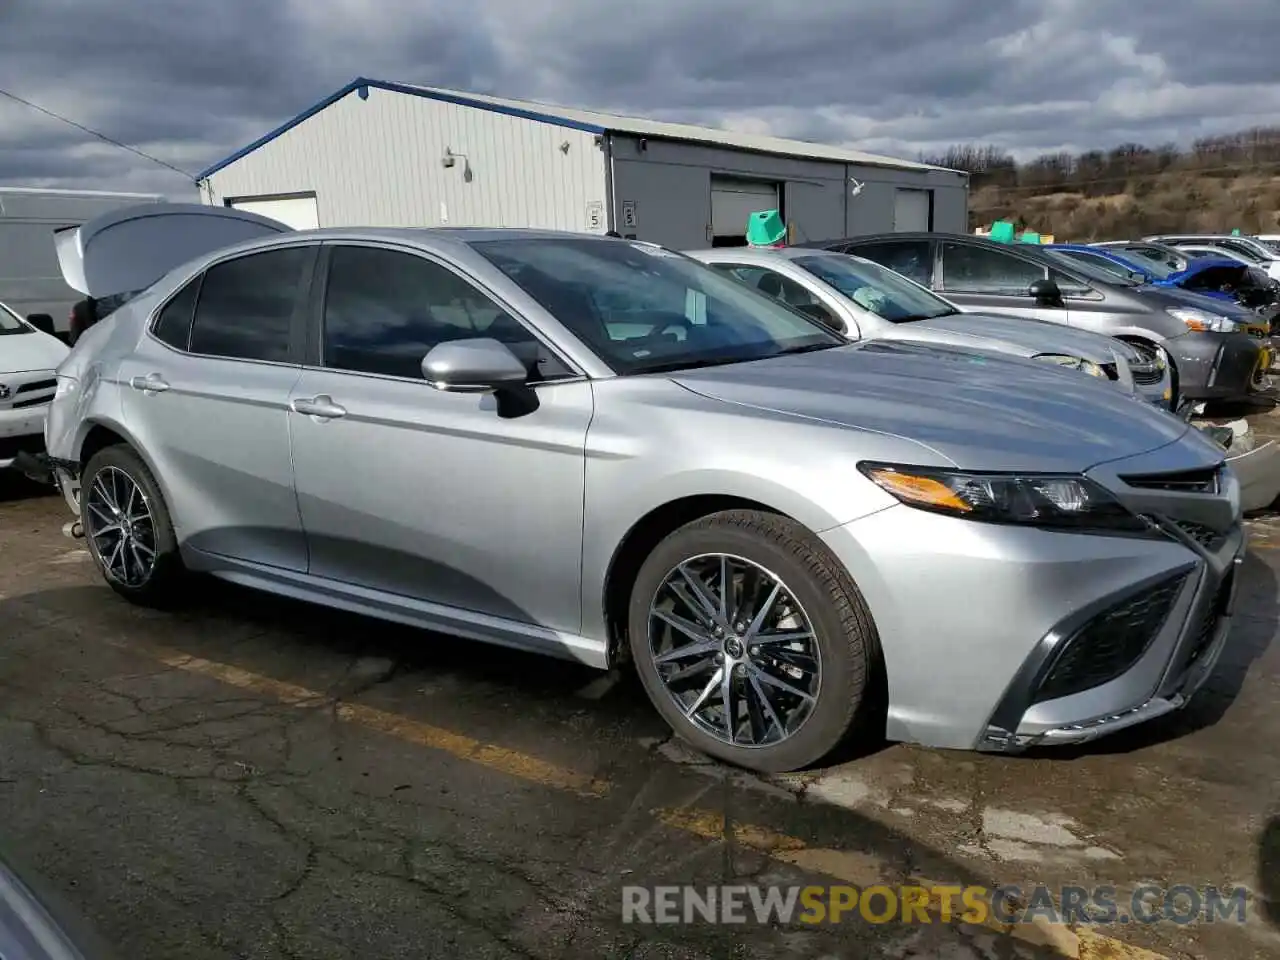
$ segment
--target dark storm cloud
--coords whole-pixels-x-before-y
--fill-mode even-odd
[[[1101,3],[1096,0],[841,0],[685,0],[622,5],[591,0],[475,0],[468,4],[426,4],[413,0],[244,0],[117,4],[85,0],[10,0],[0,5],[0,85],[188,170],[202,169],[361,74],[845,143],[907,156],[956,141],[992,142],[1021,153],[1176,140],[1280,120],[1280,99],[1271,44],[1280,24],[1280,3],[1270,0]],[[183,190],[181,179],[17,105],[0,101],[0,182],[107,188]]]

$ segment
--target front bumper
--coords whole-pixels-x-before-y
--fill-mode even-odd
[[[14,465],[15,458],[21,453],[34,454],[44,449],[43,438],[48,406],[45,404],[37,407],[0,410],[0,470]]]
[[[1166,347],[1178,368],[1180,394],[1189,400],[1196,401],[1237,399],[1247,396],[1251,391],[1260,363],[1267,361],[1262,352],[1270,349],[1270,341],[1241,333],[1190,332],[1165,342]]]
[[[1063,532],[970,522],[897,505],[824,533],[821,538],[848,569],[868,602],[879,636],[887,674],[889,699],[886,737],[944,748],[1017,751],[1036,744],[1087,740],[1155,717],[1185,704],[1213,668],[1229,628],[1236,569],[1245,549],[1237,481],[1230,474],[1221,494],[1198,498],[1180,491],[1144,490],[1126,504],[1161,525],[1137,536]],[[1131,596],[1142,598],[1153,586],[1175,580],[1177,589],[1166,587],[1166,602],[1135,648],[1110,653],[1117,669],[1099,676],[1089,672],[1103,658],[1077,655],[1084,678],[1073,687],[1052,673],[1078,631]],[[1197,531],[1207,523],[1216,535],[1204,546],[1182,529]],[[1159,472],[1160,466],[1149,458],[1135,458],[1138,472]]]

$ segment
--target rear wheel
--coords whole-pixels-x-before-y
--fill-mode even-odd
[[[708,754],[737,765],[769,772],[794,770],[817,762],[841,744],[864,716],[859,710],[869,702],[870,676],[878,664],[878,643],[866,603],[840,564],[813,535],[790,519],[753,511],[726,511],[689,523],[661,542],[642,566],[634,586],[629,615],[630,649],[646,690],[658,710],[678,734]]]
[[[85,540],[101,574],[114,591],[135,603],[153,606],[166,606],[177,600],[177,589],[184,570],[168,511],[156,481],[142,459],[129,447],[118,445],[104,448],[93,455],[83,470],[80,497]]]

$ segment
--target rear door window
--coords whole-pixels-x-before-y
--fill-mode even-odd
[[[849,244],[843,252],[869,259],[926,287],[933,287],[933,255],[930,241],[921,239]]]
[[[972,244],[948,242],[943,244],[942,263],[942,289],[948,292],[1021,296],[1027,296],[1030,285],[1035,281],[1046,278],[1046,268],[1011,254]]]
[[[190,352],[207,356],[273,362],[290,362],[294,357],[294,320],[302,306],[304,287],[314,256],[314,247],[297,246],[251,254],[214,265],[205,274],[201,285],[190,337]]]

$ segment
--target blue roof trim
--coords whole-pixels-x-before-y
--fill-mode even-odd
[[[552,114],[499,105],[468,97],[431,91],[405,84],[358,77],[339,90],[248,145],[200,172],[194,177],[198,181],[203,181],[216,172],[256,150],[353,92],[357,92],[362,100],[367,99],[369,87],[478,109],[498,114],[551,124],[595,134],[606,134],[607,128],[572,120]]]

